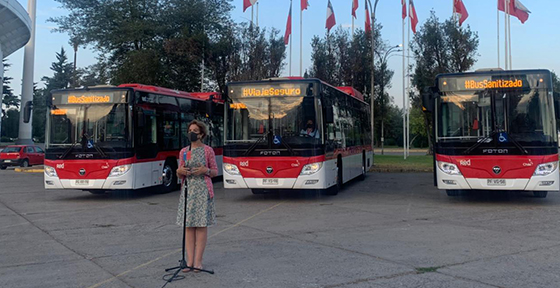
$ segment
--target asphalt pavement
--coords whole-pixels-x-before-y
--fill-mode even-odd
[[[287,193],[253,196],[249,190],[224,190],[220,182],[214,183],[218,224],[209,229],[209,237],[203,267],[216,271],[214,275],[202,273],[181,273],[186,279],[170,283],[165,287],[558,287],[560,264],[560,194],[552,193],[545,199],[533,198],[530,193],[472,193],[452,198],[432,187],[432,173],[374,174],[369,173],[365,181],[350,182],[338,196],[324,196],[313,193]],[[180,258],[181,228],[175,224],[179,193],[155,194],[151,191],[125,192],[96,195],[81,191],[44,191],[41,173],[18,173],[13,170],[0,171],[0,287],[163,287],[164,268],[175,266]]]

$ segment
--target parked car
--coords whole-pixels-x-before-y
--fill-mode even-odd
[[[37,146],[33,145],[10,145],[3,149],[0,153],[0,169],[5,170],[9,166],[16,166],[27,167],[33,165],[42,165],[44,162],[44,150]]]

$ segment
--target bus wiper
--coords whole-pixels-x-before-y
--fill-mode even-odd
[[[106,153],[105,153],[92,141],[91,140],[92,146],[103,158],[108,158]],[[86,139],[87,140],[89,141],[90,139],[87,134],[84,133],[83,135]],[[86,143],[85,143],[86,145],[88,144]]]
[[[260,138],[250,146],[244,154],[246,156],[247,156],[252,152],[255,150],[259,143],[265,140],[266,139],[266,135]]]
[[[70,153],[77,143],[74,143],[66,150],[65,151],[60,157],[59,155],[59,159],[63,159]]]
[[[464,154],[468,154],[481,145],[489,140],[492,140],[494,136],[499,132],[496,131],[494,131],[488,136],[478,140],[475,144],[466,150],[465,149]]]
[[[516,140],[511,137],[509,137],[509,139],[518,149],[522,151],[523,154],[527,155],[529,154],[527,150]]]
[[[291,155],[295,155],[294,154],[292,147],[289,144],[284,141],[281,140],[280,143],[284,145],[288,150]]]

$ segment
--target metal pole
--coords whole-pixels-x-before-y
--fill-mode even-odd
[[[409,140],[410,136],[409,128],[410,130],[409,119],[409,108],[410,104],[409,103],[409,97],[411,88],[410,79],[410,73],[409,69],[410,67],[410,34],[412,29],[411,25],[410,16],[409,18],[409,25],[408,34],[407,32],[408,39],[407,40],[409,44],[407,47],[408,51],[407,64],[407,85],[408,87],[406,97],[405,96],[406,102],[406,134],[406,155],[408,158],[409,154],[410,142]],[[409,4],[408,9],[409,12],[410,10],[410,1],[407,3]]]
[[[499,14],[499,10],[497,7],[497,52],[498,68],[501,68],[500,63],[500,35]],[[501,0],[497,0],[497,5],[499,5],[499,1]]]
[[[511,33],[511,16],[512,15],[508,14],[508,40],[509,46],[508,44],[509,52],[509,61],[510,69],[508,70],[512,70],[513,69],[512,64],[512,56],[511,49],[512,51]]]
[[[301,23],[303,23],[302,19],[303,13],[303,8],[302,10],[300,6],[300,67],[299,76],[301,77],[303,76],[302,71],[302,65],[303,67],[302,60],[302,50],[303,40],[302,41],[303,28],[302,30],[303,24]]]
[[[373,11],[371,14],[371,20],[372,29],[371,33],[372,51],[372,56],[371,79],[371,94],[370,98],[371,110],[371,139],[372,151],[374,155],[374,141],[375,133],[374,118],[375,117],[374,110],[374,105],[375,89],[374,85],[375,53],[375,40],[374,36],[375,30],[375,13],[377,5],[379,0],[376,0],[373,7]],[[368,0],[371,8],[372,6],[370,0]]]
[[[32,119],[30,119],[29,123],[24,123],[24,116],[23,109],[27,101],[33,101],[33,88],[34,84],[33,82],[34,66],[35,44],[36,18],[36,0],[28,0],[28,12],[32,22],[31,27],[31,37],[24,50],[24,64],[22,84],[22,91],[20,115],[18,139],[16,144],[33,144],[32,135]]]
[[[290,44],[290,48],[289,65],[289,75],[287,76],[292,76],[292,57],[292,45],[293,39],[291,34],[290,36],[289,42]],[[293,17],[290,17],[290,27],[292,27],[293,19]],[[292,0],[290,2],[292,6]],[[292,7],[291,5],[290,7]],[[291,14],[291,11],[290,12]]]
[[[402,41],[403,45],[402,58],[402,73],[403,77],[402,81],[403,89],[403,112],[402,116],[403,122],[403,156],[405,160],[406,158],[406,151],[405,138],[406,140],[405,132],[406,126],[405,128],[406,112],[405,114],[406,108],[405,110],[406,105],[405,101],[406,97],[406,92],[405,79],[406,75],[405,60],[405,50],[404,46],[405,40],[405,20],[403,17],[402,24]]]
[[[256,5],[257,6],[256,11],[256,26],[259,27],[259,2],[257,2]]]
[[[504,2],[505,5],[504,10],[505,11],[504,18],[504,29],[505,37],[504,35],[505,45],[505,69],[507,70],[509,69],[508,58],[508,48],[507,29],[507,15],[509,12],[509,2],[510,1],[506,0]]]

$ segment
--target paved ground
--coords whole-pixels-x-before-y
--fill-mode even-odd
[[[421,174],[370,174],[365,181],[349,184],[340,195],[331,197],[308,194],[290,194],[255,196],[246,190],[223,190],[220,183],[216,184],[216,200],[218,226],[211,228],[204,267],[216,270],[216,275],[188,273],[186,279],[169,284],[165,287],[494,287],[558,287],[560,282],[560,195],[554,193],[545,199],[532,198],[530,194],[474,194],[452,199],[432,187],[431,173]],[[145,192],[134,194],[118,193],[100,196],[78,191],[45,191],[42,187],[42,174],[6,171],[0,171],[0,287],[162,287],[164,268],[174,266],[180,258],[181,229],[174,225],[179,193],[160,195]]]

